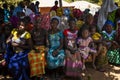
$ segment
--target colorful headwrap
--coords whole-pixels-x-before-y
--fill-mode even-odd
[[[108,24],[112,26],[113,28],[115,25],[112,21],[108,20],[105,22],[105,25],[109,25]]]

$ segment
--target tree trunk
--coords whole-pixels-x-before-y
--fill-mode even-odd
[[[59,0],[59,6],[62,7],[62,0]]]

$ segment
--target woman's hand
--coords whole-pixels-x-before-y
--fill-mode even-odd
[[[19,44],[14,42],[13,41],[12,46],[17,47],[19,46]]]
[[[1,66],[5,66],[6,65],[6,61],[4,60],[3,59],[0,63],[3,65]]]
[[[8,39],[7,38],[6,43],[8,43],[12,40],[10,39]]]
[[[55,50],[55,52],[54,50],[52,54],[55,58],[58,54],[58,50]]]

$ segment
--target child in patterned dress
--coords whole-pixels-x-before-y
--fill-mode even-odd
[[[78,52],[81,54],[83,63],[83,71],[85,68],[85,61],[88,57],[90,52],[91,53],[97,53],[95,49],[90,47],[90,43],[91,45],[93,43],[93,39],[89,36],[89,28],[87,26],[83,25],[80,30],[82,32],[78,34],[79,36],[79,38],[77,40],[78,48]],[[94,65],[95,59],[96,54],[93,54],[93,63],[92,61],[93,68],[96,68],[95,63]]]

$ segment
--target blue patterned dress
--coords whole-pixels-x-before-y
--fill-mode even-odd
[[[63,34],[61,30],[60,32],[53,34],[49,34],[48,38],[50,43],[50,45],[47,56],[47,65],[49,69],[54,69],[64,65],[63,63],[64,61],[65,53],[64,55],[64,50],[62,49],[58,51],[58,55],[56,56],[54,56],[52,55],[53,51],[57,49],[58,47],[59,49],[59,47],[61,43],[60,44],[60,39],[63,39]]]
[[[13,47],[10,42],[8,45],[7,43],[6,53],[4,57],[8,65],[8,67],[11,72],[13,76],[13,80],[30,80],[29,75],[27,74],[29,74],[28,71],[29,73],[29,68],[28,53],[31,51],[28,49],[24,49],[20,51],[17,49],[13,48]],[[31,36],[29,32],[26,32],[24,36],[23,37],[22,39],[21,37],[21,41],[25,41],[25,39],[27,39],[31,38]],[[13,35],[13,37],[14,39],[17,34],[18,33],[16,29],[13,29],[12,33]],[[11,42],[13,42],[12,39]],[[22,44],[25,45],[27,44]]]

